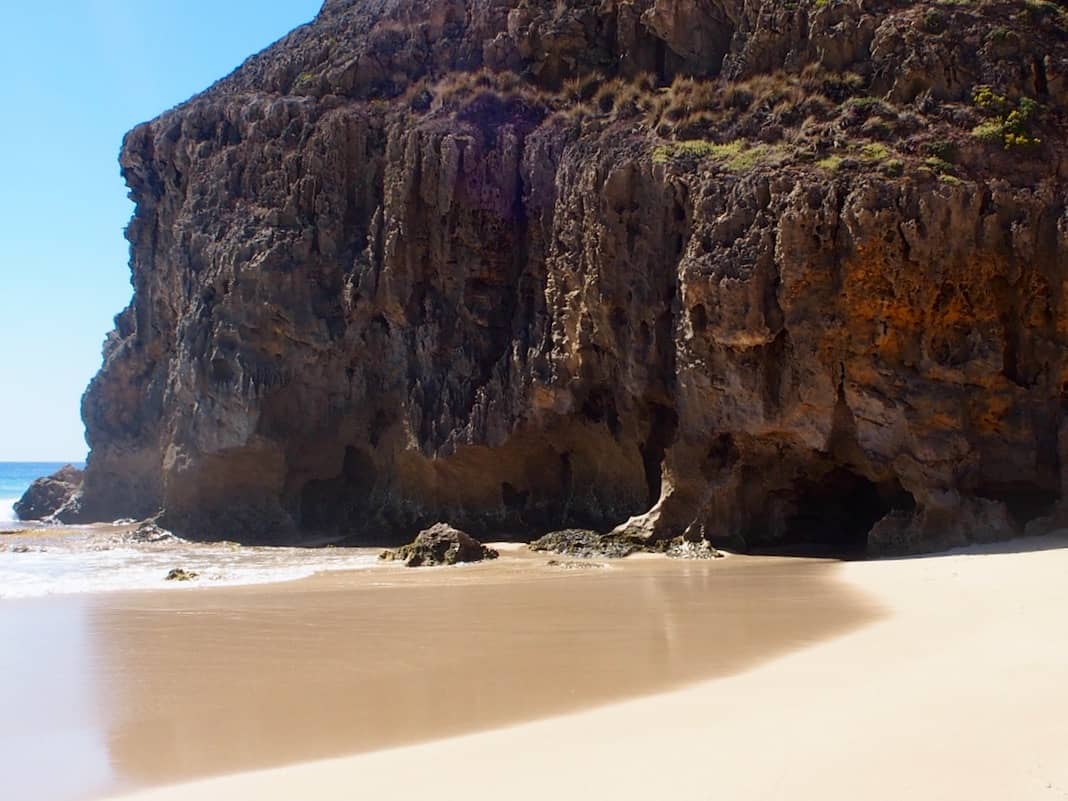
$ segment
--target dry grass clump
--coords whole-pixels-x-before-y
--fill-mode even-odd
[[[572,105],[588,104],[592,100],[606,79],[601,73],[590,72],[567,80],[563,84],[559,93],[560,100],[565,104]]]
[[[647,114],[650,107],[656,102],[657,90],[655,78],[647,73],[631,79],[617,77],[609,79],[600,73],[592,72],[565,81],[556,94],[544,93],[541,100],[561,118],[573,121],[598,120],[606,124],[621,119],[638,119]]]
[[[862,76],[851,71],[841,72],[828,71],[818,64],[813,63],[806,66],[801,72],[798,78],[800,84],[806,93],[813,95],[823,95],[835,102],[840,103],[851,97],[863,94],[867,85],[867,80]]]
[[[487,143],[493,144],[501,127],[508,124],[529,131],[541,123],[549,111],[542,93],[515,73],[481,70],[476,72],[452,73],[438,81],[421,81],[409,87],[401,99],[402,103],[392,105],[399,113],[443,117],[472,125],[481,131]]]
[[[602,82],[597,89],[591,101],[596,111],[602,114],[620,117],[627,117],[640,115],[646,110],[655,92],[655,82],[651,75],[643,75],[633,80],[618,78]]]
[[[422,89],[430,93],[431,99],[428,108],[433,109],[443,109],[455,110],[459,109],[476,97],[488,92],[507,100],[522,99],[535,103],[541,103],[541,94],[520,76],[513,72],[496,72],[484,69],[476,72],[460,72],[450,73],[443,79],[431,85],[423,85]]]
[[[795,78],[781,73],[757,76],[744,82],[724,83],[719,80],[677,77],[669,87],[660,91],[655,101],[649,105],[645,124],[662,135],[693,139],[716,128],[738,128],[740,133],[746,128],[756,127],[745,122],[759,117],[762,125],[793,125],[807,116],[805,105],[810,99]]]

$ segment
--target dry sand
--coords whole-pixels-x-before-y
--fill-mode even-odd
[[[743,799],[928,799],[961,800],[1068,799],[1068,535],[1061,535],[970,553],[920,559],[844,564],[837,578],[890,612],[877,621],[731,675],[668,692],[539,721],[416,745],[279,769],[247,773],[134,794],[128,801],[394,799],[611,799],[615,801]],[[799,607],[790,618],[803,628],[807,613]],[[660,609],[666,623],[674,613],[667,602]]]

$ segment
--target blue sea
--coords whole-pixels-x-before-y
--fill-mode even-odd
[[[84,467],[84,463],[78,462],[67,463],[39,462],[0,462],[0,526],[11,523],[17,519],[13,509],[14,504],[37,478],[50,475],[66,464],[73,464],[78,468]]]

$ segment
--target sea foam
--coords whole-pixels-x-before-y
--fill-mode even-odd
[[[0,598],[25,598],[49,595],[147,589],[177,590],[208,586],[231,586],[291,581],[327,571],[366,569],[374,566],[378,560],[372,552],[343,549],[247,548],[230,545],[202,545],[179,541],[164,547],[102,547],[95,545],[68,548],[51,545],[40,547],[30,544],[18,550],[10,546],[0,552]],[[197,573],[199,578],[190,582],[167,582],[164,577],[176,566]]]
[[[11,524],[17,522],[17,516],[14,510],[14,504],[20,499],[16,498],[0,498],[0,525],[5,524]]]

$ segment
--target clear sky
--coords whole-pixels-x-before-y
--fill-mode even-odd
[[[101,362],[101,346],[114,317],[130,300],[128,253],[123,231],[132,211],[116,161],[122,136],[131,127],[184,100],[232,70],[247,57],[316,15],[323,0],[65,0],[61,3],[30,2],[6,3],[0,14],[3,44],[0,48],[0,75],[4,76],[0,122],[0,442],[0,461],[56,461],[84,459],[86,451],[79,409],[81,393]]]

